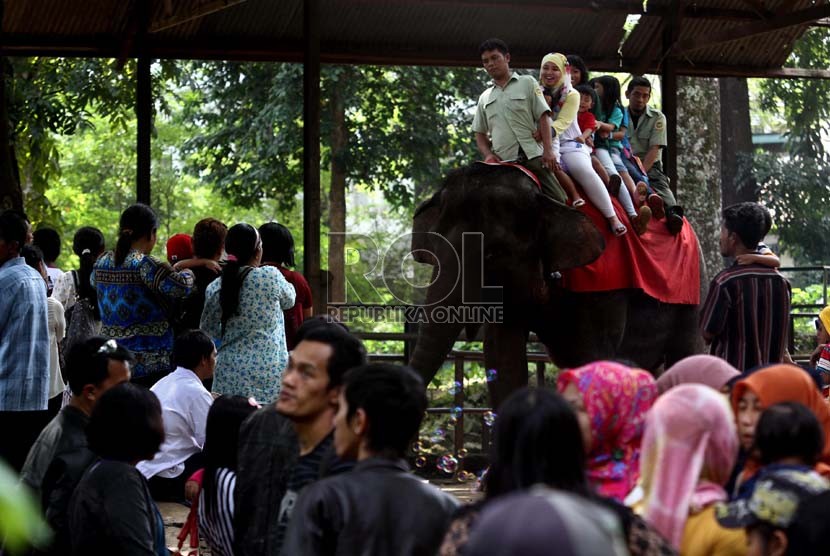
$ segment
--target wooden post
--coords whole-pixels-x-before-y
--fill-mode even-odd
[[[149,205],[151,201],[151,145],[152,109],[151,74],[150,70],[151,60],[142,54],[137,61],[136,104],[137,128],[137,158],[136,195],[137,201]]]
[[[151,60],[146,53],[147,32],[150,20],[150,0],[138,0],[135,6],[136,27],[135,46],[137,57],[136,88],[136,97],[137,139],[136,150],[137,160],[136,183],[136,201],[151,205],[151,135],[153,119],[153,107],[151,73]]]
[[[677,83],[676,60],[672,55],[671,50],[676,42],[679,35],[679,16],[677,2],[675,1],[670,15],[667,16],[663,39],[663,51],[666,55],[662,65],[661,78],[662,110],[666,118],[667,136],[667,146],[662,155],[664,173],[668,176],[672,192],[677,195]]]
[[[304,272],[306,278],[312,290],[314,313],[319,314],[325,311],[327,300],[322,297],[327,288],[322,288],[321,277],[320,229],[321,225],[320,148],[320,45],[319,0],[305,0],[304,5],[304,53],[303,164],[304,183],[303,188]]]

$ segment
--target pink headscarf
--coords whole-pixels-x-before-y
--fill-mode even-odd
[[[677,362],[657,379],[658,390],[661,395],[670,389],[681,384],[690,383],[703,384],[719,390],[725,386],[729,380],[740,375],[738,370],[722,359],[709,355],[694,355]]]
[[[738,440],[733,417],[725,398],[713,389],[700,384],[684,384],[674,388],[659,398],[647,416],[642,446],[641,474],[644,494],[643,517],[676,547],[680,546],[689,512],[695,513],[715,502],[727,499],[723,486],[728,480],[738,454]]]
[[[592,442],[588,456],[587,474],[590,481],[601,495],[613,498],[621,502],[634,487],[639,477],[640,447],[645,416],[657,397],[657,388],[653,377],[646,371],[630,368],[617,363],[603,361],[589,364],[579,368],[562,372],[558,379],[558,388],[561,393],[573,382],[583,396],[584,403],[591,422]]]

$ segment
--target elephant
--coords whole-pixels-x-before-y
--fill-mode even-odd
[[[508,166],[489,166],[477,163],[451,171],[431,198],[418,205],[413,218],[411,253],[416,261],[433,266],[432,280],[427,289],[425,307],[457,308],[461,305],[487,307],[498,301],[502,310],[500,322],[475,323],[444,318],[449,311],[440,312],[442,319],[434,317],[436,310],[420,324],[418,337],[409,362],[427,384],[433,379],[463,328],[470,339],[482,331],[486,369],[497,369],[496,378],[487,384],[494,409],[513,391],[527,384],[526,341],[534,331],[557,367],[572,367],[602,359],[626,360],[639,367],[653,371],[702,350],[695,305],[662,303],[636,289],[581,293],[574,293],[558,285],[556,272],[592,263],[605,249],[604,237],[586,215],[544,196],[531,178]]]

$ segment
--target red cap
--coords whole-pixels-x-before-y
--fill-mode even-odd
[[[169,238],[166,245],[167,258],[171,265],[183,260],[190,259],[194,256],[191,236],[187,234],[176,234]]]

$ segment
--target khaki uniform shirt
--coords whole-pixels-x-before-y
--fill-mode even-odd
[[[517,160],[520,146],[529,160],[543,155],[543,147],[533,139],[532,133],[537,129],[540,117],[550,110],[544,99],[541,88],[533,77],[513,74],[503,88],[493,85],[483,92],[479,99],[473,123],[473,130],[477,133],[489,134],[492,145],[492,151],[504,161]]]
[[[633,152],[637,156],[642,158],[652,146],[657,145],[665,147],[667,143],[666,119],[664,114],[657,110],[647,106],[644,112],[635,123],[635,120],[629,109],[630,126],[627,131]],[[658,154],[656,161],[662,164],[662,148]]]

